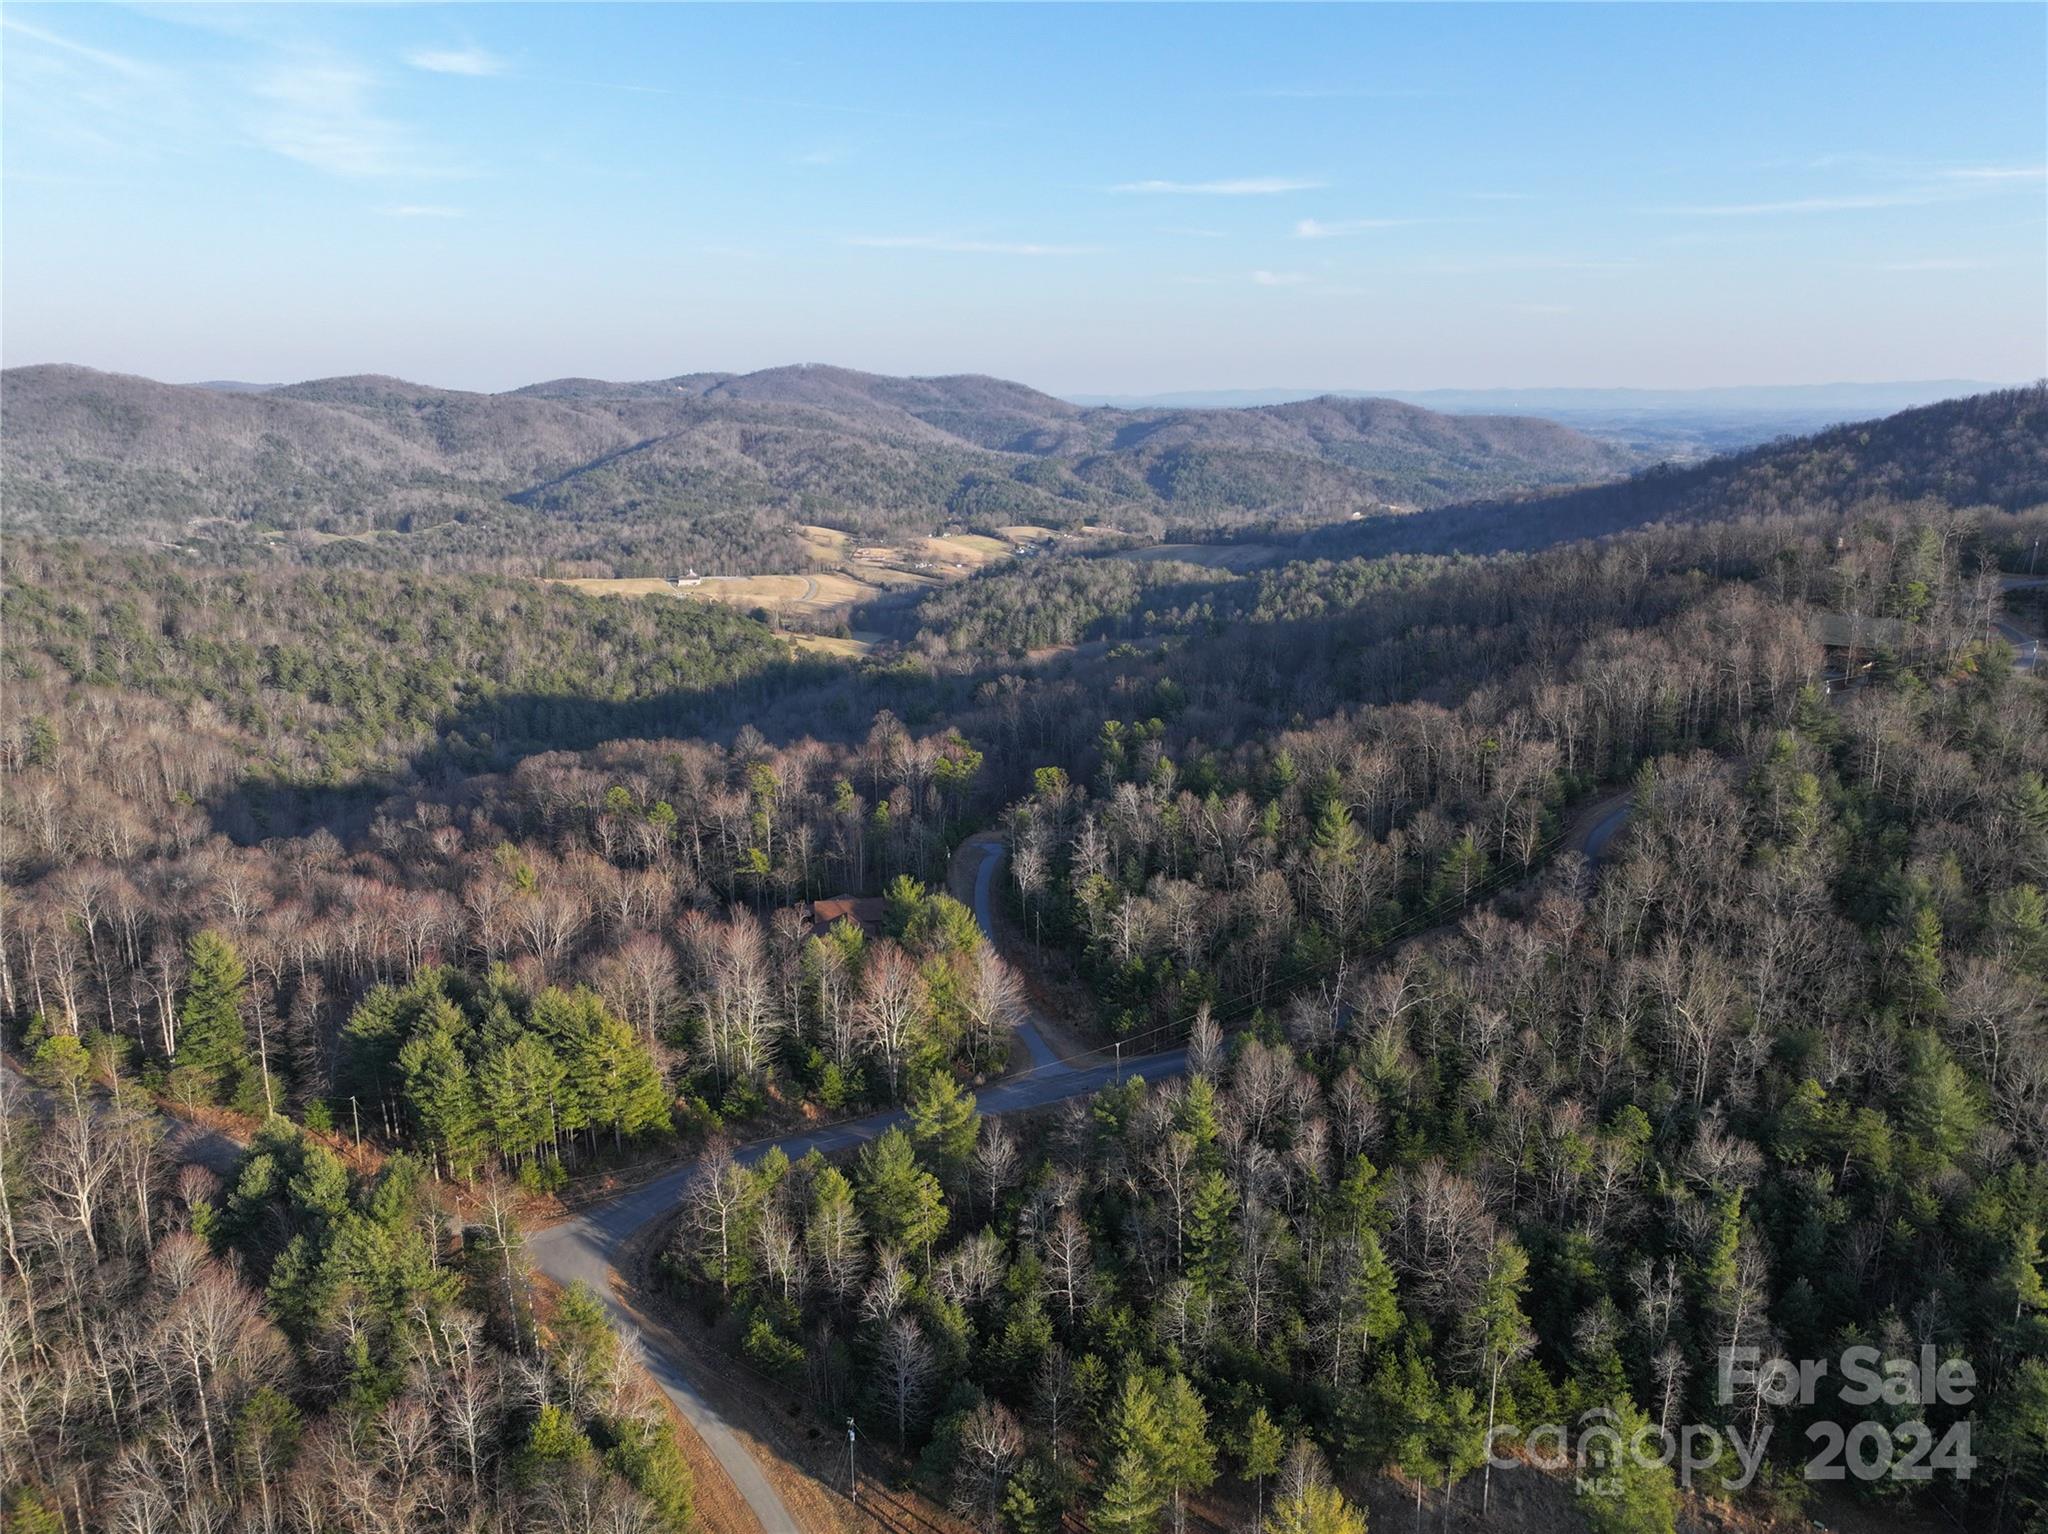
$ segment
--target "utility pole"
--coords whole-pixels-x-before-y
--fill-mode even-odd
[[[852,1416],[848,1416],[846,1423],[848,1450],[849,1482],[849,1501],[857,1508],[858,1485],[855,1464],[855,1447],[857,1435],[855,1421]]]

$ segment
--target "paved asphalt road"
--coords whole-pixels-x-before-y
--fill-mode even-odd
[[[759,1519],[766,1534],[798,1534],[798,1524],[763,1471],[714,1404],[704,1398],[675,1361],[651,1343],[644,1321],[632,1302],[629,1279],[615,1271],[615,1261],[637,1233],[674,1211],[696,1167],[692,1163],[531,1235],[528,1246],[538,1268],[557,1283],[583,1282],[600,1297],[630,1352],[638,1357],[697,1432]],[[977,1106],[986,1115],[1039,1107],[1096,1090],[1118,1078],[1116,1064],[1073,1066],[1054,1060],[1049,1067],[1033,1067],[980,1091]],[[777,1145],[794,1161],[815,1148],[829,1155],[852,1148],[905,1121],[901,1110],[747,1145],[736,1154],[751,1163]],[[1185,1067],[1185,1049],[1175,1049],[1126,1064],[1121,1074],[1154,1080],[1177,1074]]]
[[[657,1346],[633,1300],[629,1278],[619,1273],[615,1263],[637,1235],[675,1210],[696,1166],[690,1163],[531,1235],[528,1247],[539,1270],[558,1283],[582,1282],[599,1296],[630,1352],[638,1357],[706,1444],[769,1534],[798,1534],[798,1525],[774,1487],[717,1407],[703,1396],[678,1365]],[[1065,1062],[1054,1054],[1033,1020],[1026,1019],[1017,1030],[1031,1064],[977,1093],[979,1112],[992,1116],[1040,1107],[1092,1092],[1125,1076],[1156,1080],[1179,1074],[1186,1066],[1184,1046],[1122,1063],[1092,1055]],[[906,1120],[899,1110],[747,1145],[736,1154],[749,1164],[778,1146],[794,1161],[814,1149],[829,1155],[847,1150]],[[989,941],[995,941],[991,904],[994,874],[1003,853],[999,843],[985,843],[974,883],[975,915]]]
[[[2027,632],[2006,618],[1994,619],[1994,624],[2001,636],[2011,644],[2016,652],[2015,668],[2031,672],[2039,668],[2042,638]],[[2048,585],[2048,577],[2007,576],[2001,579],[2001,590],[2006,591],[2037,589]]]
[[[1005,850],[999,838],[992,837],[980,843],[980,862],[976,870],[973,897],[974,914],[985,939],[993,946],[998,944],[991,903],[994,876],[1003,858]],[[1030,1068],[1040,1070],[1056,1067],[1061,1062],[1045,1039],[1035,1016],[1028,1016],[1015,1030],[1026,1049]]]
[[[1603,807],[1590,817],[1572,844],[1572,849],[1581,852],[1591,864],[1600,862],[1613,839],[1626,823],[1633,808],[1633,793]]]
[[[703,1396],[674,1359],[663,1352],[634,1303],[629,1280],[615,1264],[637,1235],[675,1210],[696,1166],[687,1164],[531,1235],[528,1246],[539,1270],[558,1283],[583,1282],[601,1299],[629,1351],[640,1359],[719,1462],[769,1534],[798,1534],[798,1525],[774,1487],[717,1407]],[[1069,1061],[1056,1057],[1032,1019],[1017,1028],[1031,1064],[978,1093],[979,1112],[995,1115],[1041,1107],[1093,1092],[1127,1075],[1157,1081],[1184,1071],[1187,1049],[1180,1047],[1119,1063],[1091,1054]],[[794,1161],[815,1148],[829,1155],[856,1147],[906,1119],[899,1110],[751,1144],[736,1153],[749,1164],[777,1145]],[[1626,795],[1589,817],[1572,844],[1596,863],[1630,813]],[[975,915],[986,937],[995,942],[991,903],[994,877],[1004,852],[998,842],[984,843],[974,886]]]

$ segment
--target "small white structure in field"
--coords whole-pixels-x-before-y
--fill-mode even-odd
[[[678,588],[693,587],[702,584],[703,577],[692,568],[686,571],[684,575],[671,578],[671,585]]]

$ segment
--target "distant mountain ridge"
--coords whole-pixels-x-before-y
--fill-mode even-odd
[[[1323,396],[1388,398],[1455,415],[1508,413],[1541,416],[1651,460],[1693,461],[1848,422],[1866,420],[1945,400],[1996,391],[2013,385],[1961,380],[1697,388],[1528,388],[1389,390],[1225,390],[1143,397],[1079,396],[1079,402],[1134,408],[1246,408]]]
[[[1548,413],[1552,411],[1700,410],[1773,411],[1847,410],[1876,415],[2015,386],[2009,382],[1951,379],[1684,388],[1632,387],[1578,387],[1382,389],[1328,388],[1188,391],[1146,395],[1083,394],[1071,396],[1077,404],[1135,409],[1188,408],[1243,408],[1327,396],[1388,398],[1447,412]]]
[[[1956,508],[1986,506],[2014,512],[2048,504],[2048,384],[2039,383],[1906,410],[1880,420],[1851,424],[1680,469],[1657,467],[1610,484],[1432,509],[1404,518],[1380,518],[1308,535],[1300,551],[1330,557],[1417,552],[1486,553],[1527,550],[1661,522],[1700,522],[1789,513],[1848,511],[1865,502],[1934,500]]]
[[[199,519],[343,535],[455,525],[440,553],[474,551],[487,524],[561,557],[604,558],[606,546],[676,555],[700,543],[760,549],[806,521],[874,532],[959,523],[1219,527],[1274,520],[1308,524],[1393,505],[1435,506],[1482,495],[1611,479],[1633,465],[1629,455],[1551,422],[1517,417],[1452,417],[1394,401],[1321,399],[1241,411],[1087,409],[1015,383],[974,375],[900,379],[824,366],[684,375],[635,383],[563,378],[500,394],[463,393],[367,374],[267,387],[178,385],[54,364],[0,374],[0,477],[19,518],[50,529],[127,532],[179,528]]]

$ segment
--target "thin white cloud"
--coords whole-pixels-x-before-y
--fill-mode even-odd
[[[405,53],[405,61],[413,68],[428,72],[471,77],[485,77],[503,74],[509,69],[509,62],[479,47],[471,46],[460,48],[418,48]]]
[[[250,128],[257,141],[275,153],[328,173],[354,179],[415,175],[446,175],[450,170],[428,163],[403,125],[378,114],[371,101],[378,83],[370,73],[345,61],[323,57],[297,58],[274,66],[259,78],[253,90],[259,104]]]
[[[921,250],[946,253],[1041,257],[1073,256],[1097,253],[1101,247],[1086,245],[997,241],[938,235],[856,235],[843,238],[842,244],[864,248]]]
[[[453,219],[465,216],[466,210],[455,206],[419,204],[398,204],[379,207],[378,212],[386,217],[417,219]]]
[[[1435,263],[1417,269],[1436,273],[1464,275],[1500,272],[1535,271],[1568,272],[1616,272],[1636,269],[1641,264],[1634,258],[1609,259],[1529,255],[1505,255],[1470,261]]]
[[[1219,196],[1262,196],[1320,189],[1325,183],[1313,180],[1275,177],[1256,177],[1192,182],[1157,179],[1121,183],[1109,188],[1113,192],[1125,194]]]
[[[1750,202],[1683,205],[1662,210],[1685,216],[1713,218],[1819,214],[1921,206],[1994,193],[2007,186],[2048,179],[2048,167],[1981,165],[1923,170],[1888,187],[1865,191]]]
[[[1332,221],[1302,219],[1295,225],[1294,236],[1300,239],[1328,239],[1361,232],[1411,226],[1423,221],[1413,218],[1358,218]]]
[[[2038,166],[2010,167],[2002,166],[1979,166],[1947,169],[1942,174],[1948,179],[1969,182],[2037,181],[2048,179],[2048,167]]]
[[[136,80],[154,79],[161,73],[155,67],[125,55],[93,47],[23,21],[13,16],[0,16],[0,28],[64,52],[112,72]]]
[[[6,39],[6,117],[9,130],[22,134],[24,143],[41,135],[124,173],[176,153],[204,130],[204,118],[189,82],[179,71],[127,54],[95,46],[8,14],[0,14],[0,29]],[[37,176],[49,183],[85,184],[72,172],[28,172],[10,158],[6,179],[19,183]]]
[[[543,82],[563,86],[669,97],[683,97],[696,102],[713,102],[811,112],[841,113],[867,117],[917,122],[927,122],[925,114],[912,110],[901,110],[850,103],[821,101],[725,92],[712,92],[632,82],[571,77],[559,77]],[[976,119],[950,119],[955,126],[973,126]]]
[[[1289,287],[1303,285],[1310,281],[1308,274],[1296,272],[1259,269],[1250,273],[1250,281],[1255,285],[1265,287]]]

